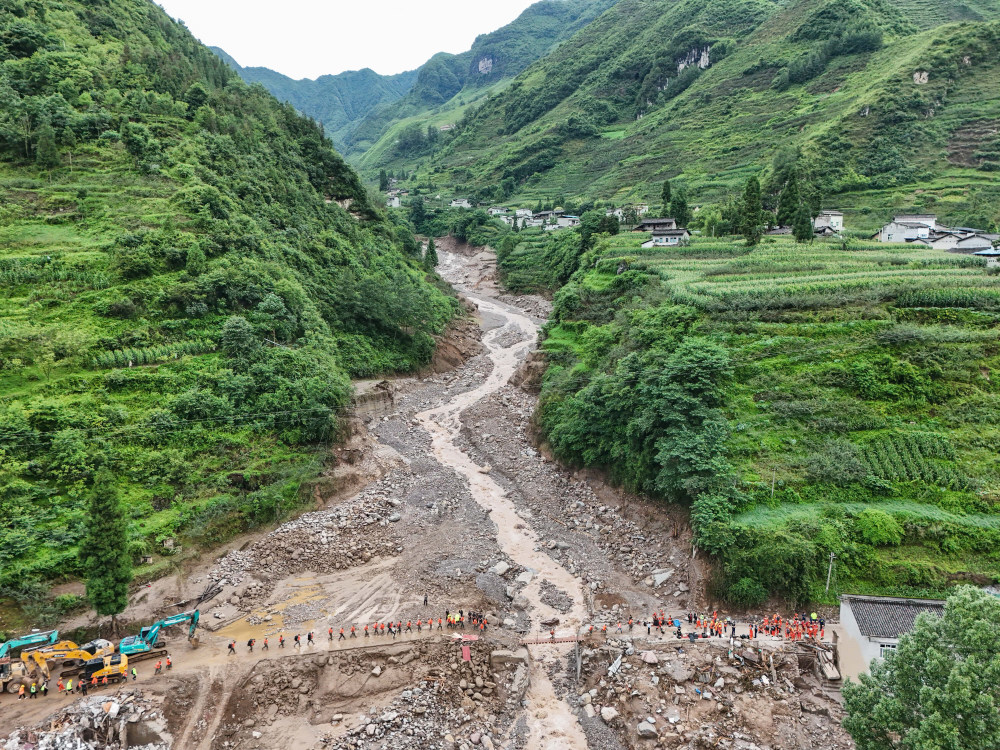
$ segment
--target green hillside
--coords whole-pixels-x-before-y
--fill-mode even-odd
[[[423,155],[445,139],[426,142],[427,126],[453,125],[462,117],[467,106],[501,90],[507,82],[560,43],[569,38],[614,4],[618,0],[543,0],[532,5],[510,24],[496,31],[477,37],[470,50],[457,55],[442,53],[434,56],[420,69],[412,90],[400,100],[376,109],[357,128],[344,153],[367,171],[388,167],[410,171]]]
[[[626,487],[690,506],[698,545],[721,563],[715,592],[739,604],[758,605],[769,592],[794,602],[833,601],[839,591],[935,596],[959,581],[1000,582],[1000,467],[995,448],[1000,436],[1000,333],[1000,278],[976,258],[919,247],[818,241],[804,246],[785,238],[767,238],[756,249],[731,239],[695,239],[689,248],[641,249],[647,235],[630,233],[600,240],[594,250],[576,258],[579,269],[558,292],[543,344],[549,360],[537,418],[555,455],[573,464],[602,467]],[[530,232],[500,255],[502,272],[515,279],[566,278],[572,229],[541,236]],[[831,594],[823,593],[830,552],[838,560]]]
[[[133,553],[162,552],[161,540],[178,535],[182,544],[214,542],[279,517],[301,504],[310,491],[299,484],[316,476],[341,428],[340,416],[350,396],[350,378],[412,369],[429,361],[438,333],[458,307],[420,268],[413,234],[370,204],[364,186],[313,124],[257,87],[250,87],[148,0],[0,0],[0,379],[0,599],[13,595],[38,603],[37,581],[75,575],[87,497],[96,472],[110,469],[128,509]],[[158,555],[148,576],[169,562]]]
[[[343,152],[353,136],[355,128],[377,107],[398,100],[408,93],[417,79],[417,70],[387,76],[378,74],[368,68],[358,71],[348,71],[335,75],[325,75],[315,79],[296,80],[264,67],[242,67],[236,60],[219,48],[210,48],[247,82],[261,84],[278,99],[289,104],[321,123],[336,147]]]
[[[686,188],[695,205],[724,202],[747,177],[776,160],[793,162],[829,202],[846,209],[853,225],[874,228],[892,208],[934,211],[960,224],[989,224],[997,221],[1000,105],[1000,3],[991,0],[972,3],[868,0],[710,0],[623,0],[466,116],[452,137],[438,145],[416,180],[450,192],[497,200],[497,188],[506,178],[516,181],[512,199],[526,203],[557,196],[618,202],[643,199],[658,204],[659,183],[669,177]]]

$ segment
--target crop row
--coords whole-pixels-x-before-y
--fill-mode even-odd
[[[874,475],[890,481],[923,481],[937,486],[963,490],[967,485],[966,479],[954,465],[955,453],[950,444],[940,436],[929,433],[912,433],[881,436],[870,441],[863,449],[862,456],[870,472]]]
[[[129,367],[139,365],[146,365],[178,358],[183,355],[193,355],[213,351],[215,347],[214,342],[207,340],[194,340],[137,349],[131,348],[101,353],[94,358],[93,363],[96,368]]]

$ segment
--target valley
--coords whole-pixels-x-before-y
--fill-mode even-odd
[[[204,629],[194,650],[175,632],[168,638],[173,667],[166,675],[152,675],[151,662],[139,663],[140,678],[124,691],[139,708],[131,734],[174,747],[373,747],[390,740],[400,747],[518,747],[543,749],[640,746],[636,726],[655,726],[661,748],[678,748],[715,735],[698,717],[717,716],[745,745],[823,740],[828,748],[852,746],[834,720],[840,708],[821,680],[798,666],[793,645],[769,639],[758,642],[795,684],[752,686],[719,638],[679,650],[672,633],[648,635],[639,623],[661,608],[677,616],[706,606],[700,593],[703,561],[690,559],[691,531],[670,508],[610,488],[595,477],[570,473],[533,448],[530,420],[535,398],[519,376],[535,347],[539,320],[522,309],[538,309],[539,301],[498,294],[491,255],[443,254],[442,273],[476,306],[485,349],[453,371],[418,379],[396,379],[393,403],[355,425],[377,442],[378,476],[360,492],[239,543],[212,563],[136,590],[129,611],[156,611],[200,594],[209,580],[222,586],[220,593],[202,606]],[[11,695],[0,697],[6,730],[76,710],[63,695],[21,704]],[[624,650],[635,655],[634,677],[645,671],[641,699],[598,685],[598,674]],[[426,622],[458,609],[485,614],[489,629],[428,630]],[[694,670],[702,670],[717,654],[725,664],[711,702],[695,691]],[[36,737],[68,748],[79,734],[78,721],[59,718]],[[424,627],[395,637],[360,635],[372,622],[419,620]],[[573,656],[578,633],[585,667],[577,679]],[[316,644],[294,648],[292,636],[315,632]],[[775,712],[773,718],[754,717],[744,699]],[[339,555],[359,542],[375,554]],[[632,616],[635,628],[617,636],[614,629]],[[339,630],[354,625],[360,634],[340,641]],[[609,635],[586,637],[587,628],[604,625]],[[472,700],[458,685],[463,681],[479,686]],[[471,662],[462,662],[461,645],[469,645]],[[236,640],[237,655],[226,655],[229,640]],[[789,727],[783,717],[805,716]],[[256,638],[253,655],[244,644]],[[644,711],[659,718],[650,725]]]

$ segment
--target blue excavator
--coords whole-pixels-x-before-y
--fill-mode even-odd
[[[27,635],[12,639],[0,644],[0,690],[16,693],[21,685],[29,676],[27,665],[20,661],[14,662],[11,658],[11,652],[19,648],[30,647],[51,646],[59,642],[59,633],[56,629],[50,631],[34,632]]]
[[[139,635],[128,636],[119,643],[119,653],[127,655],[134,661],[166,655],[165,643],[159,639],[160,632],[165,627],[181,624],[189,624],[188,640],[197,646],[196,632],[200,616],[198,609],[169,616],[147,627],[142,628]],[[153,649],[165,649],[158,651]]]

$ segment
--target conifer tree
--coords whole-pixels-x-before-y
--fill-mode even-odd
[[[410,208],[410,219],[416,232],[421,232],[426,216],[424,201],[422,197],[413,198]]]
[[[429,238],[424,258],[424,265],[429,271],[436,267],[439,261],[433,238]]]
[[[47,121],[39,128],[38,135],[38,140],[36,148],[36,163],[43,168],[52,168],[58,166],[60,162],[56,141],[54,128]]]
[[[792,226],[798,217],[801,200],[797,177],[793,172],[784,188],[779,195],[777,210],[776,222],[778,226]]]
[[[763,211],[760,184],[758,178],[754,176],[747,181],[741,201],[740,216],[741,232],[749,246],[754,246],[759,243],[762,236]]]
[[[805,204],[800,204],[796,213],[793,225],[793,234],[797,242],[801,243],[812,241],[814,235],[811,217]]]
[[[381,169],[379,175],[379,191],[384,192],[388,190],[389,186],[389,178],[387,173],[385,169]]]
[[[670,205],[671,201],[671,193],[672,193],[670,181],[669,180],[665,180],[662,187],[661,197],[662,199],[662,204],[665,208]]]
[[[123,507],[113,483],[113,476],[105,469],[97,474],[89,502],[84,538],[81,545],[80,552],[86,583],[86,592],[88,599],[98,614],[114,618],[124,610],[128,603],[128,589],[133,577],[132,562],[128,547],[127,524]]]
[[[687,202],[685,191],[679,188],[673,196],[669,206],[669,211],[672,217],[676,220],[678,227],[686,227],[691,219],[691,212]]]

